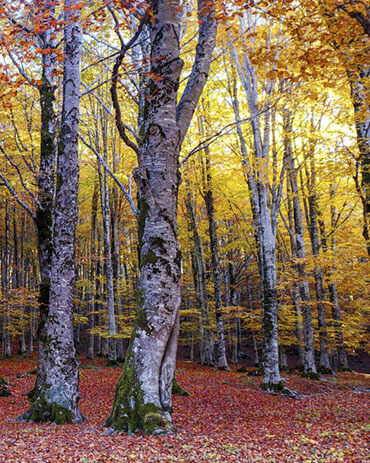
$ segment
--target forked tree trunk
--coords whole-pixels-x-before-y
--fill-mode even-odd
[[[58,424],[82,422],[83,418],[78,407],[79,397],[78,364],[74,345],[73,326],[73,314],[75,279],[75,233],[78,216],[77,204],[78,196],[78,140],[80,80],[81,33],[78,13],[75,0],[66,0],[64,16],[65,23],[64,36],[65,47],[62,120],[58,148],[56,195],[53,219],[53,240],[54,248],[52,258],[49,313],[45,328],[48,343],[44,345],[45,365],[44,380],[37,391],[30,409],[19,419],[42,422],[47,420]]]
[[[180,45],[179,40],[180,29],[179,24],[180,4],[178,0],[155,0],[150,3],[153,20],[148,23],[151,47],[151,78],[146,89],[146,102],[144,114],[142,145],[136,148],[139,166],[134,173],[138,189],[138,222],[140,270],[136,319],[121,378],[118,382],[112,411],[105,424],[113,429],[134,432],[142,430],[150,434],[166,433],[174,430],[172,419],[172,387],[174,376],[179,324],[181,256],[177,236],[177,199],[180,180],[178,156],[184,138],[207,77],[211,58],[215,42],[216,24],[211,14],[213,2],[199,0],[199,8],[202,22],[200,26],[198,44],[193,69],[182,97],[177,107],[178,88],[183,63],[179,56]],[[117,101],[113,84],[112,92],[117,118]]]

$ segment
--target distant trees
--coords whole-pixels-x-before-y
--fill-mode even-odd
[[[16,335],[21,355],[32,350],[37,323],[38,373],[34,389],[30,392],[31,406],[21,419],[58,422],[80,422],[77,347],[90,358],[106,355],[111,364],[126,357],[122,375],[118,382],[112,410],[105,424],[112,431],[159,433],[173,432],[171,392],[177,384],[174,378],[177,345],[194,360],[223,369],[247,359],[263,377],[261,386],[269,391],[282,389],[281,370],[296,364],[308,378],[319,379],[321,374],[348,368],[347,352],[366,347],[368,294],[366,290],[368,257],[361,232],[368,243],[368,57],[367,11],[362,2],[302,2],[300,10],[288,2],[241,10],[240,2],[214,2],[199,0],[196,12],[191,2],[157,0],[119,5],[90,2],[80,19],[81,4],[68,0],[59,18],[61,3],[38,0],[34,2],[1,2],[0,121],[0,254],[1,273],[0,316],[3,355],[13,355]]]

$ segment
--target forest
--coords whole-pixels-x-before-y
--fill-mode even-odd
[[[363,0],[106,0],[0,0],[0,355],[0,462],[272,462],[364,462],[369,458],[370,326],[370,6]]]

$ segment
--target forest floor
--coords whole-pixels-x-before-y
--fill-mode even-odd
[[[12,395],[5,398],[0,396],[0,463],[48,463],[65,462],[78,463],[141,462],[145,463],[166,462],[228,463],[235,462],[323,462],[327,463],[342,462],[364,463],[370,460],[369,438],[370,426],[370,375],[354,373],[343,373],[334,378],[325,377],[323,381],[309,381],[297,375],[286,374],[287,386],[304,395],[300,399],[268,394],[257,389],[262,378],[247,376],[243,373],[216,371],[209,368],[194,366],[187,362],[178,362],[177,381],[192,394],[188,397],[174,396],[174,420],[178,433],[172,436],[129,436],[125,434],[104,435],[101,424],[109,414],[120,369],[104,367],[102,360],[91,362],[84,361],[81,370],[81,410],[87,419],[82,425],[60,425],[20,423],[13,419],[27,409],[28,401],[24,395],[32,388],[35,376],[27,373],[35,367],[35,359],[14,358],[0,361],[0,374],[8,381]]]

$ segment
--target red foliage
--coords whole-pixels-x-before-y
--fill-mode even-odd
[[[331,463],[343,461],[347,463],[368,461],[367,434],[369,430],[369,395],[370,379],[368,375],[354,374],[341,374],[334,380],[330,378],[325,381],[309,381],[296,376],[287,375],[287,386],[300,392],[304,397],[300,399],[285,398],[279,395],[272,395],[256,390],[261,378],[247,377],[241,373],[216,371],[206,368],[195,367],[185,362],[178,365],[177,381],[191,393],[190,397],[174,397],[174,420],[178,430],[176,435],[169,437],[128,436],[124,434],[104,435],[100,425],[108,415],[113,399],[115,384],[120,374],[120,369],[103,367],[102,362],[93,362],[81,369],[81,409],[87,420],[81,425],[52,426],[48,424],[19,423],[12,419],[27,409],[27,400],[24,395],[33,385],[34,377],[26,373],[35,366],[30,360],[13,360],[1,361],[0,373],[9,383],[12,396],[0,399],[0,463],[49,463],[71,462],[75,463],[140,462],[151,463],[158,462],[220,462],[224,463],[239,462],[320,462]]]

